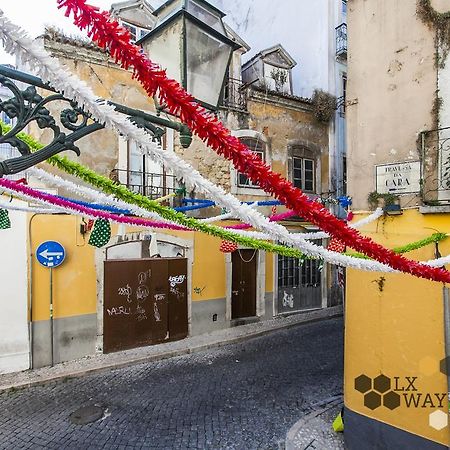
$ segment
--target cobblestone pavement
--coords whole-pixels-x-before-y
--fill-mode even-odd
[[[337,318],[291,328],[222,348],[155,362],[142,364],[84,377],[0,394],[0,449],[129,449],[134,448],[165,449],[279,449],[288,430],[304,415],[311,411],[318,402],[342,392],[343,352],[343,319]],[[74,425],[68,416],[78,408],[97,404],[106,411],[99,421],[85,425]]]
[[[313,412],[306,415],[294,425],[287,435],[286,444],[286,450],[345,450],[343,433],[336,433],[331,426],[333,422],[342,409],[343,403],[342,397],[331,401],[327,404]]]

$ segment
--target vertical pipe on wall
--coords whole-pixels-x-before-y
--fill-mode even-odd
[[[33,277],[33,261],[34,253],[33,255],[32,234],[32,228],[31,230],[33,220],[38,214],[33,214],[29,220],[28,229],[29,260],[29,298],[28,302],[29,318],[29,364],[30,368],[33,368],[33,291],[32,287]]]
[[[54,364],[54,330],[53,309],[53,270],[50,266],[50,275],[49,273],[50,281],[50,334],[51,356],[51,366],[55,365]]]

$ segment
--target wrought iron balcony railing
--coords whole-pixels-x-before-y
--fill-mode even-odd
[[[347,51],[348,47],[347,34],[347,23],[343,23],[337,27],[336,30],[336,57],[339,59],[343,59],[343,60],[347,58]]]
[[[227,108],[235,109],[241,111],[247,111],[247,93],[241,80],[229,78],[225,85],[224,91],[223,106]]]
[[[450,204],[450,127],[433,130],[420,133],[421,157],[421,182],[422,198],[425,204],[433,205],[446,204]]]
[[[152,199],[160,198],[172,194],[177,194],[183,187],[174,175],[163,173],[152,173],[139,171],[115,169],[111,173],[110,178],[117,183],[126,187],[130,190]]]

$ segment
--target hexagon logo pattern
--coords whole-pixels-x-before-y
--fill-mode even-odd
[[[433,428],[439,431],[442,430],[447,427],[448,423],[448,414],[440,410],[439,410],[432,412],[429,416],[429,425]]]
[[[392,383],[390,378],[382,374],[376,377],[372,380],[371,378],[363,374],[355,378],[355,389],[359,392],[364,395],[364,406],[373,411],[383,405],[385,407],[391,410],[393,410],[399,407],[401,400],[400,395],[393,391],[391,388]]]

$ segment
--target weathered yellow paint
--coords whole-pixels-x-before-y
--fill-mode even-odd
[[[192,285],[193,289],[192,296],[193,301],[199,301],[213,299],[225,298],[226,294],[226,279],[225,256],[219,249],[221,241],[220,239],[199,233],[195,233],[195,257],[193,269],[193,278]],[[197,294],[194,288],[198,288],[203,291]]]
[[[36,248],[44,241],[53,240],[62,244],[66,250],[66,259],[64,263],[53,270],[53,290],[54,318],[70,317],[86,314],[92,314],[96,312],[96,274],[94,262],[94,248],[88,245],[79,232],[80,218],[67,215],[50,216],[46,215],[36,215],[31,220],[32,278],[32,321],[48,320],[50,316],[49,311],[50,287],[49,282],[50,269],[45,268],[38,263],[35,257]]]
[[[79,231],[81,219],[70,215],[35,215],[31,221],[31,245],[33,254],[32,261],[32,321],[49,320],[49,301],[50,297],[49,282],[49,269],[42,267],[36,260],[35,256],[36,248],[43,242],[49,240],[56,240],[64,246],[67,254],[65,262],[60,267],[53,269],[53,287],[54,317],[59,318],[76,316],[96,313],[97,293],[97,277],[95,263],[95,248],[88,245],[88,235],[84,238]],[[192,275],[192,301],[212,300],[226,297],[226,273],[225,256],[220,250],[221,239],[197,232],[191,232],[159,230],[160,234],[167,234],[187,240],[194,240],[194,261]],[[266,292],[273,292],[274,274],[273,254],[267,253],[266,258],[266,277],[265,282]],[[126,232],[140,232],[143,228],[129,227]],[[112,225],[112,235],[117,234],[117,225]],[[228,221],[218,224],[223,226],[233,223]]]
[[[429,426],[429,414],[437,409],[419,408],[407,408],[403,398],[404,392],[399,392],[402,402],[400,407],[392,411],[382,406],[372,411],[363,405],[363,395],[354,389],[354,381],[361,373],[373,378],[382,373],[389,377],[418,377],[416,387],[422,393],[448,393],[447,378],[439,372],[437,363],[445,357],[444,335],[443,285],[439,283],[423,280],[405,274],[385,274],[348,270],[346,310],[345,371],[345,402],[347,407],[361,414],[440,443],[447,445],[450,440],[449,426],[440,432]],[[444,232],[450,229],[450,222],[445,215],[422,215],[416,210],[408,210],[401,216],[383,218],[365,228],[364,233],[388,247],[406,244],[427,237],[436,230]],[[430,245],[422,249],[407,254],[408,259],[427,260],[434,258],[434,246]],[[444,255],[450,254],[450,238],[439,244],[440,252]],[[441,410],[448,411],[447,397]],[[381,290],[378,281],[385,277],[384,285]]]

